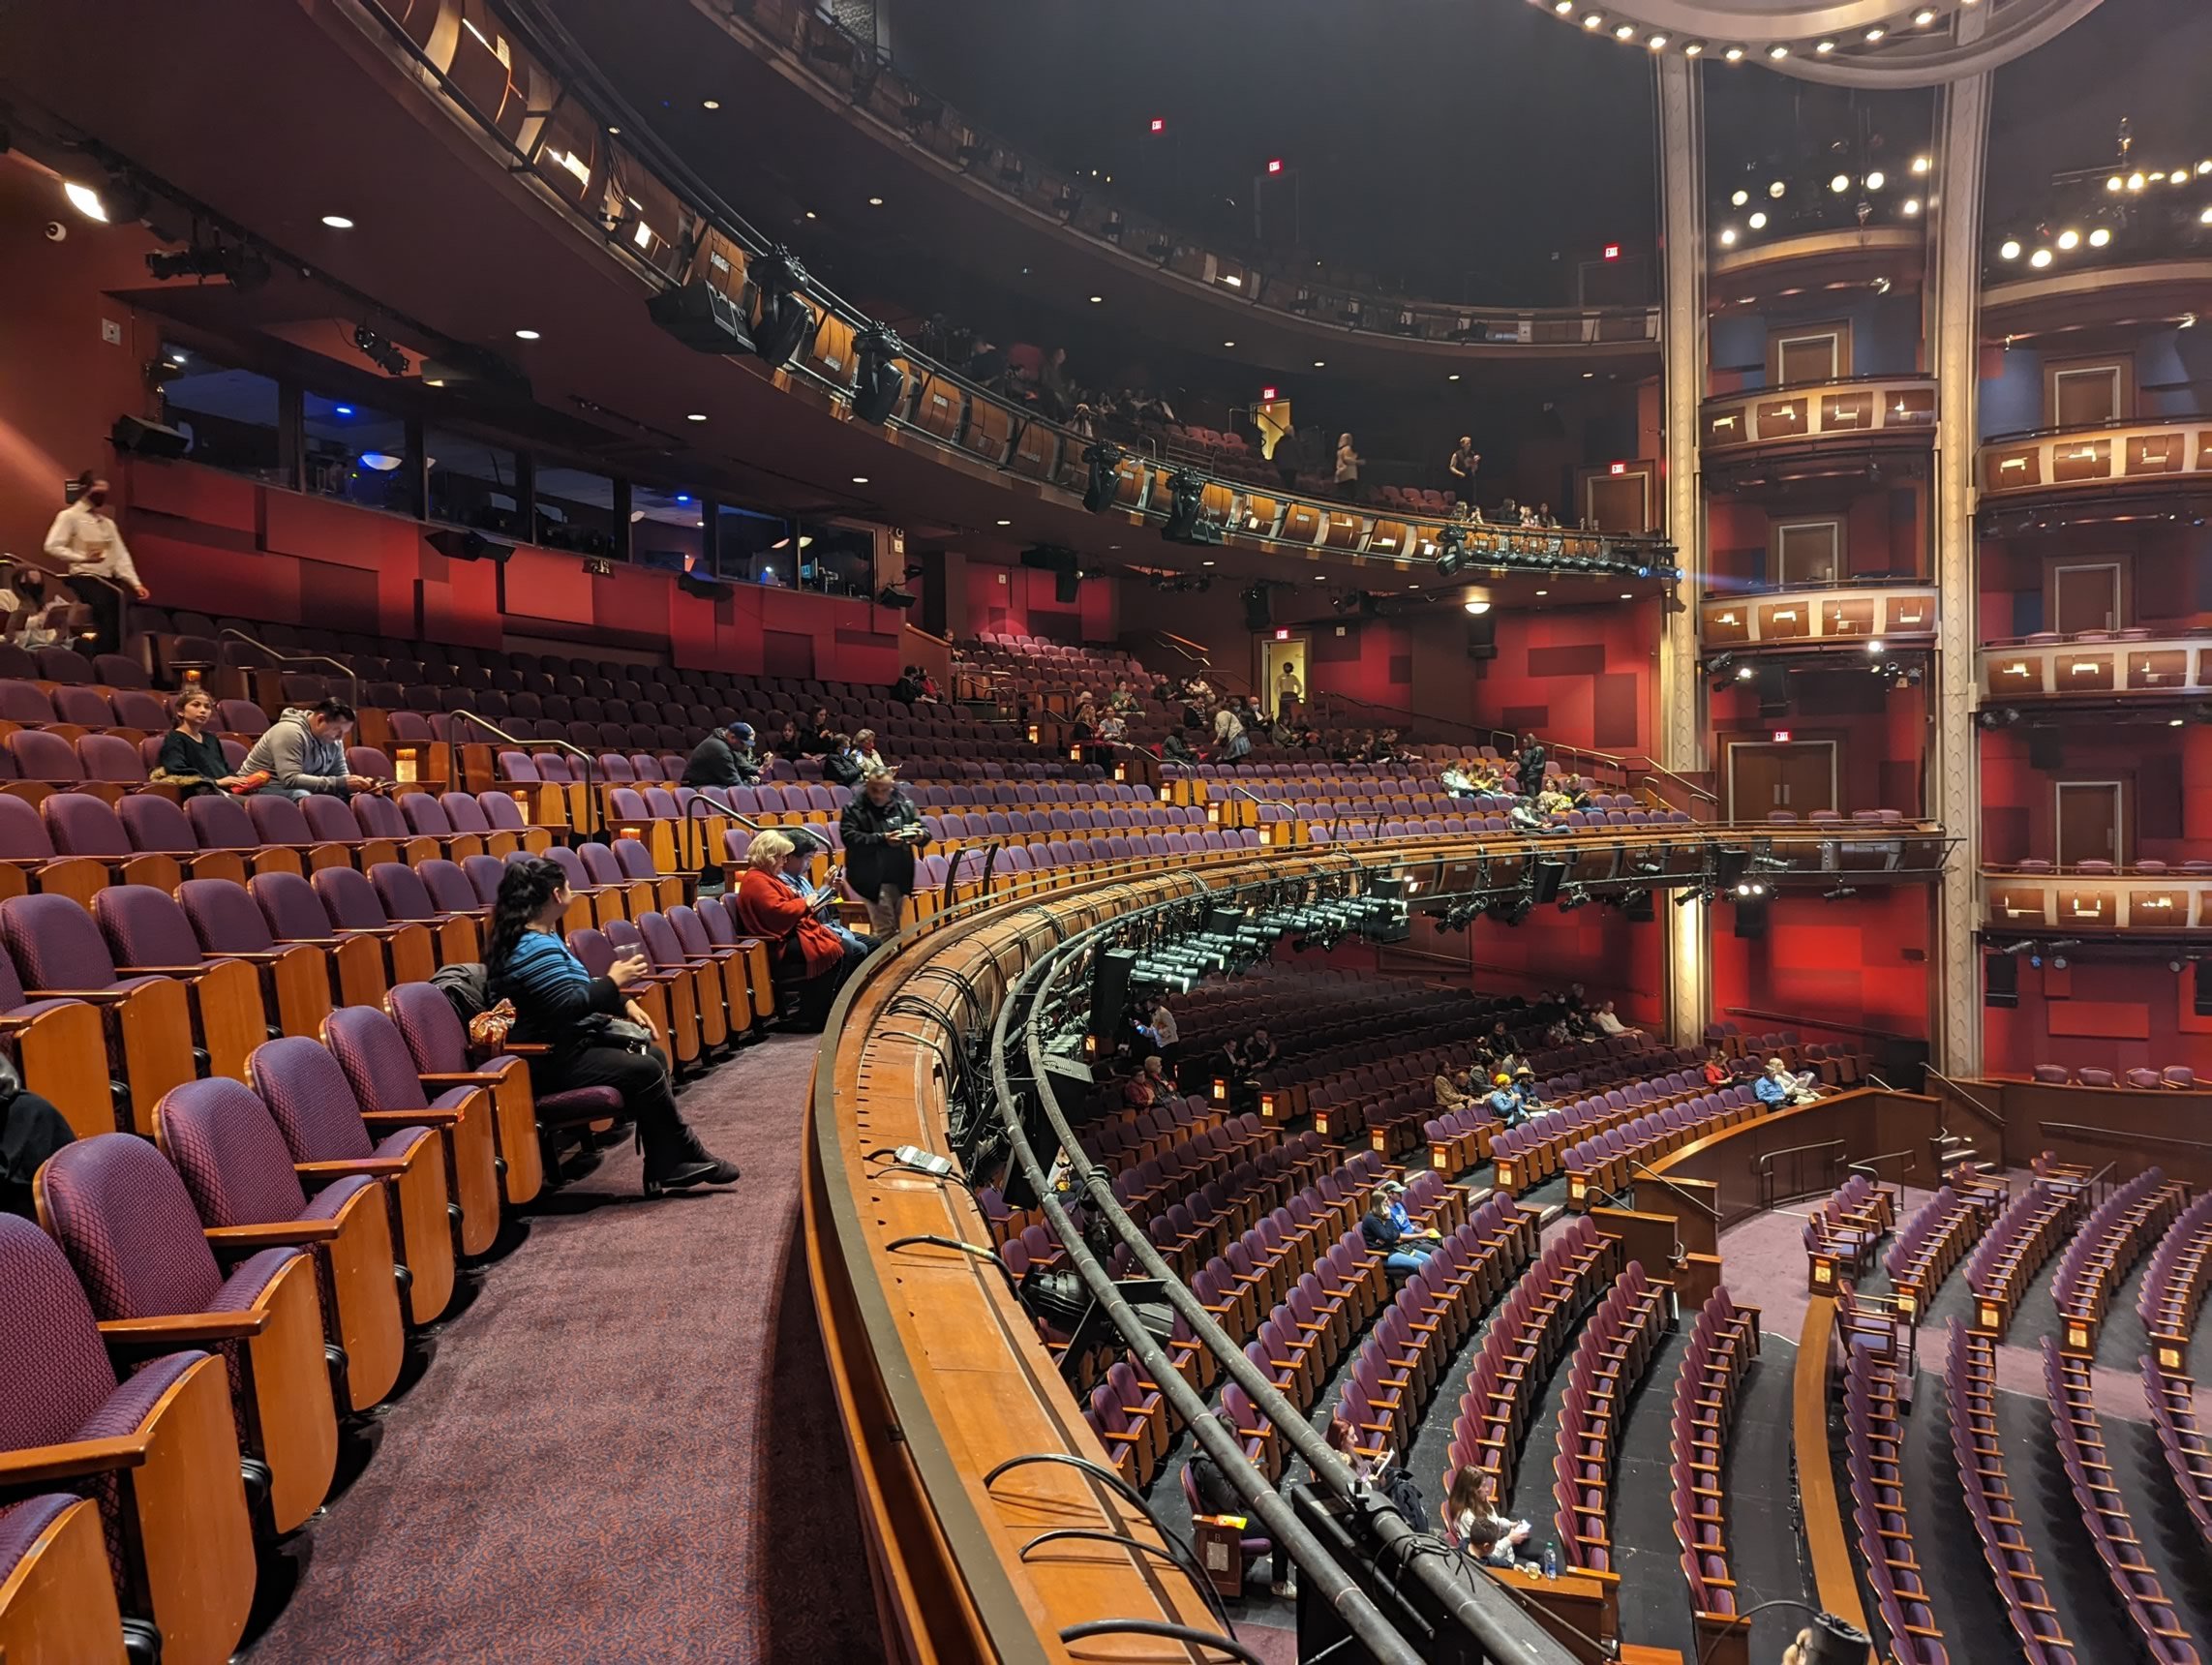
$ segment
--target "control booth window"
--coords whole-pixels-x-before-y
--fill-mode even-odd
[[[797,584],[800,551],[795,544],[795,524],[781,518],[725,504],[719,507],[716,528],[716,563],[719,576],[728,581],[789,588]]]
[[[278,484],[286,484],[280,440],[280,402],[277,382],[268,377],[217,364],[196,350],[166,343],[161,349],[161,365],[169,378],[162,384],[162,423],[182,432],[187,441],[186,455],[191,461]]]
[[[639,564],[705,577],[712,574],[704,571],[704,506],[697,493],[633,485],[630,511],[632,559]]]
[[[303,483],[310,493],[411,517],[418,515],[417,481],[404,418],[348,399],[336,399],[310,392],[302,396]]]
[[[614,481],[608,476],[561,467],[540,467],[536,476],[536,524],[533,541],[546,548],[598,556],[613,556],[617,551]]]
[[[470,438],[454,431],[432,427],[426,432],[425,444],[429,494],[428,516],[431,520],[473,529],[510,539],[525,540],[530,534],[521,518],[518,458],[515,450]]]
[[[805,522],[799,528],[803,543],[799,567],[799,587],[829,594],[867,597],[873,593],[875,534],[872,529],[830,523]]]

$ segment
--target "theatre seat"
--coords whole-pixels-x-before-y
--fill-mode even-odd
[[[331,982],[321,949],[310,944],[280,945],[270,933],[267,922],[247,887],[225,880],[188,880],[178,887],[177,900],[205,956],[238,961],[254,967],[260,984],[264,1011],[281,1034],[316,1037],[331,1008]]]
[[[322,1504],[335,1471],[339,1435],[315,1259],[299,1247],[271,1247],[254,1251],[227,1270],[216,1260],[183,1180],[151,1143],[131,1135],[110,1133],[66,1146],[42,1166],[36,1182],[39,1220],[68,1254],[119,1363],[185,1346],[208,1347],[226,1358],[245,1450],[267,1464],[269,1520],[279,1533],[292,1531]]]
[[[379,1005],[389,986],[383,945],[375,936],[338,931],[312,885],[297,872],[258,873],[248,882],[247,891],[260,910],[270,936],[279,944],[307,944],[324,955],[331,1005]]]
[[[276,1123],[295,1165],[313,1168],[318,1174],[363,1173],[384,1180],[400,1261],[409,1271],[409,1313],[415,1324],[431,1323],[446,1310],[456,1283],[456,1234],[451,1211],[445,1146],[436,1130],[397,1114],[364,1112],[336,1059],[315,1039],[289,1037],[266,1043],[252,1055],[251,1080]]]
[[[122,977],[161,976],[182,983],[188,992],[194,1019],[193,1041],[205,1059],[207,1073],[246,1080],[246,1058],[272,1034],[258,969],[240,960],[204,956],[187,915],[173,897],[142,885],[110,887],[96,898],[93,912]]]
[[[143,1592],[143,1616],[161,1631],[163,1665],[224,1665],[243,1635],[256,1585],[255,1551],[224,1364],[206,1352],[188,1348],[167,1353],[121,1379],[107,1354],[92,1309],[64,1252],[31,1222],[0,1214],[0,1486],[6,1496],[46,1485],[100,1485],[111,1499],[124,1586]],[[0,1539],[20,1530],[0,1520]]]
[[[398,1380],[405,1342],[394,1246],[385,1197],[379,1180],[362,1174],[327,1175],[297,1169],[274,1119],[258,1095],[242,1083],[216,1077],[188,1083],[164,1098],[157,1118],[157,1139],[182,1178],[218,1255],[280,1246],[310,1248],[316,1256],[323,1292],[327,1338],[345,1352],[345,1408],[360,1412],[382,1401]]]
[[[118,1659],[124,1657],[125,1639],[98,1505],[90,1499],[59,1492],[32,1497],[11,1507],[0,1507],[0,1659],[16,1658],[38,1665],[48,1659]]]
[[[110,1079],[103,1018],[97,1005],[75,999],[31,999],[23,990],[12,959],[0,953],[0,1037],[9,1044],[25,1087],[54,1105],[78,1138],[117,1130],[117,1102]]]

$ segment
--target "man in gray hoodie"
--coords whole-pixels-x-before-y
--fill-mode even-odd
[[[356,717],[353,709],[334,697],[326,697],[314,705],[286,709],[255,743],[241,767],[240,774],[268,773],[268,788],[295,799],[319,794],[343,797],[376,786],[375,780],[348,771],[344,744]]]

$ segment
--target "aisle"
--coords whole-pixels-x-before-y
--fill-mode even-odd
[[[638,1158],[628,1145],[607,1150],[597,1171],[540,1200],[524,1242],[488,1271],[475,1303],[449,1323],[420,1382],[381,1419],[380,1446],[361,1476],[311,1529],[311,1560],[288,1606],[246,1657],[254,1665],[538,1662],[553,1659],[729,1662],[863,1660],[881,1656],[849,1469],[837,1427],[798,1234],[801,1117],[816,1042],[793,1036],[753,1047],[682,1093],[680,1104],[711,1148],[744,1167],[738,1186],[648,1203],[638,1196]]]

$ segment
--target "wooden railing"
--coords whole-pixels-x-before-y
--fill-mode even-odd
[[[2212,417],[2197,416],[2127,421],[2092,427],[2049,430],[1998,437],[1981,446],[1981,486],[1984,501],[2032,494],[2091,493],[2111,488],[2141,489],[2203,483],[2212,478]]]
[[[1984,928],[2015,934],[2045,932],[2060,937],[2090,933],[2172,933],[2212,927],[2212,871],[2175,872],[2120,867],[2073,868],[1985,868],[1979,877]]]
[[[1834,586],[1760,590],[1700,603],[1700,640],[1707,649],[1831,645],[1864,648],[1875,642],[1931,643],[1938,625],[1938,590],[1932,584],[1904,580]]]
[[[1834,1347],[1834,1300],[1829,1296],[1810,1297],[1798,1344],[1793,1379],[1793,1458],[1800,1508],[1819,1606],[1864,1633],[1868,1628],[1837,1493],[1828,1433],[1828,1385]]]
[[[2212,689],[2212,637],[2134,629],[2124,633],[2093,632],[2061,639],[2054,633],[1977,650],[1977,675],[1986,698],[1991,701],[2136,698],[2156,699]]]
[[[1875,435],[1924,441],[1932,437],[1936,423],[1935,381],[1930,376],[1863,378],[1738,392],[1708,398],[1701,409],[1702,446],[1708,455],[1754,447],[1813,442],[1844,444]]]

